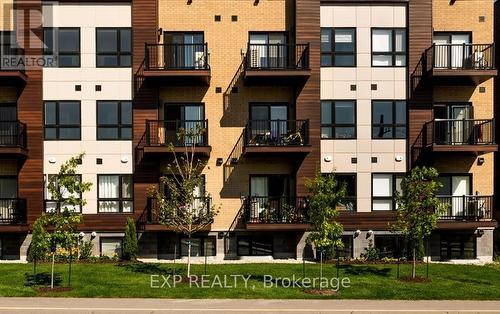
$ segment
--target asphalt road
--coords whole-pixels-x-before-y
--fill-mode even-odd
[[[237,313],[241,314],[248,313],[337,313],[363,314],[374,313],[388,313],[392,314],[407,313],[413,314],[420,313],[500,313],[500,302],[496,301],[379,301],[353,300],[200,300],[178,299],[174,300],[164,299],[89,299],[81,298],[77,299],[69,298],[0,298],[0,313],[16,314],[21,313],[25,314],[29,313],[42,314],[50,313],[59,314],[66,313],[70,314],[91,313],[107,314],[116,313],[134,314],[193,313],[202,313],[206,314],[215,313]]]

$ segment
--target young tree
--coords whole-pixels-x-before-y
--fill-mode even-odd
[[[136,228],[135,223],[133,219],[129,217],[125,228],[125,233],[123,247],[123,258],[128,261],[137,259],[138,249],[138,242]]]
[[[345,198],[347,193],[345,184],[338,182],[334,174],[323,175],[318,171],[313,179],[306,180],[306,187],[310,195],[308,199],[309,203],[308,211],[311,227],[311,232],[307,238],[307,242],[314,245],[314,247],[320,251],[320,277],[322,277],[322,252],[326,250],[334,250],[338,248],[343,248],[343,244],[341,238],[343,231],[343,227],[337,220],[338,212],[337,207]]]
[[[416,254],[417,248],[422,242],[424,238],[430,236],[432,231],[435,229],[440,215],[446,209],[447,205],[439,201],[436,193],[442,185],[437,181],[438,173],[436,169],[424,167],[416,167],[402,180],[401,187],[401,193],[396,192],[396,199],[397,207],[396,212],[397,216],[397,220],[392,227],[393,231],[404,235],[407,241],[412,254],[413,261],[412,270],[412,278],[416,277]]]
[[[159,187],[151,187],[148,194],[156,200],[155,213],[158,218],[159,223],[170,227],[177,233],[185,234],[188,238],[187,276],[190,277],[191,261],[192,235],[204,229],[211,224],[218,211],[210,201],[210,196],[203,187],[204,181],[202,173],[205,163],[195,157],[196,143],[203,137],[206,130],[197,126],[192,128],[180,129],[177,134],[177,141],[184,144],[185,149],[183,153],[177,154],[172,143],[169,144],[169,149],[174,157],[172,162],[168,164],[164,172],[166,174],[161,177]]]
[[[44,259],[47,255],[50,249],[50,242],[49,237],[43,225],[43,220],[39,218],[34,222],[33,228],[32,237],[28,252],[28,259],[33,261],[33,266],[34,274],[36,274],[37,268],[37,262]]]
[[[91,189],[92,184],[88,182],[82,182],[77,175],[77,168],[84,156],[84,152],[79,155],[71,158],[61,165],[58,173],[48,177],[47,187],[50,197],[50,201],[56,206],[53,210],[41,216],[42,225],[47,229],[53,230],[49,234],[49,238],[52,246],[60,246],[69,251],[69,277],[68,284],[71,285],[71,269],[73,252],[73,248],[77,246],[79,238],[76,233],[78,225],[83,221],[83,216],[79,213],[81,209],[86,203],[85,199],[80,196]],[[52,252],[52,273],[51,286],[53,289],[53,278],[54,270],[55,252]]]

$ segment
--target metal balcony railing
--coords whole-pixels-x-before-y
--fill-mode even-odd
[[[18,121],[0,121],[0,147],[19,147],[26,148],[26,142],[27,141],[26,134],[26,125]]]
[[[305,197],[272,197],[250,196],[243,199],[243,220],[248,223],[263,223],[267,224],[278,223],[308,223],[308,213],[307,215],[308,204]]]
[[[309,120],[249,120],[245,129],[245,146],[300,146],[309,144]]]
[[[481,196],[473,195],[475,196],[464,195],[462,196],[439,196],[440,201],[448,207],[445,213],[442,213],[440,219],[445,220],[469,220],[492,219],[493,200],[493,196]]]
[[[0,198],[0,224],[21,224],[26,223],[27,219],[26,203],[25,199],[15,198]]]
[[[305,70],[309,69],[309,44],[250,44],[249,42],[247,49],[245,69],[280,70]]]
[[[146,123],[146,146],[168,146],[171,144],[175,147],[198,146],[208,146],[208,120],[162,120],[154,121],[148,120]]]
[[[210,69],[209,62],[208,46],[206,42],[203,44],[145,44],[145,70],[206,70]]]
[[[495,44],[433,44],[430,48],[426,50],[427,68],[443,69],[482,70],[495,69]]]
[[[437,119],[426,123],[424,128],[426,145],[472,145],[495,144],[495,124],[493,119]]]
[[[140,217],[138,221],[141,224],[156,224],[160,223],[160,216],[158,212],[158,203],[156,198],[149,197],[147,200],[147,204],[146,208]],[[195,197],[192,204],[190,206],[196,211],[208,213],[211,209],[211,203],[212,201],[210,197]]]

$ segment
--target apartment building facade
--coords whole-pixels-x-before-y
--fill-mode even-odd
[[[444,187],[439,197],[451,205],[429,242],[431,259],[491,259],[493,255],[493,152],[497,150],[493,117],[493,78],[496,74],[493,39],[493,4],[486,0],[469,1],[421,0],[398,1],[240,0],[189,1],[181,0],[136,0],[87,2],[13,1],[9,7],[36,13],[29,24],[5,4],[0,12],[12,22],[2,24],[1,34],[20,47],[3,55],[39,56],[42,60],[55,60],[55,64],[22,68],[5,67],[0,70],[0,97],[3,127],[0,172],[0,238],[2,259],[25,259],[33,221],[44,212],[54,208],[44,184],[66,159],[81,152],[87,153],[78,169],[82,180],[93,183],[92,189],[83,196],[88,203],[78,210],[85,215],[81,229],[94,243],[95,254],[120,253],[126,217],[134,217],[140,236],[140,257],[146,259],[170,259],[186,255],[187,238],[158,223],[154,201],[148,197],[148,188],[163,188],[159,182],[167,164],[189,147],[204,164],[204,185],[198,189],[219,211],[212,224],[193,238],[194,255],[214,259],[299,259],[314,256],[314,252],[305,242],[308,232],[305,180],[319,171],[326,174],[334,172],[348,186],[348,198],[340,207],[340,220],[344,227],[344,256],[359,257],[371,242],[389,257],[401,246],[399,238],[390,232],[389,223],[394,220],[394,193],[404,175],[415,165],[432,165],[439,170]],[[180,140],[175,135],[181,129],[207,129],[203,136]],[[44,45],[30,43],[37,36]]]

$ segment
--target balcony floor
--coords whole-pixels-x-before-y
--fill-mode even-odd
[[[246,157],[255,157],[265,155],[265,156],[280,155],[290,155],[288,154],[304,155],[309,154],[312,150],[312,146],[308,145],[301,146],[245,146],[243,149],[243,155]]]
[[[437,85],[450,86],[456,85],[461,86],[470,86],[468,85],[476,86],[492,78],[497,76],[499,70],[493,69],[476,70],[470,69],[444,69],[434,68],[427,74],[433,83]]]
[[[207,86],[210,84],[211,72],[209,69],[204,70],[198,69],[187,69],[183,70],[165,69],[160,69],[156,70],[146,70],[142,73],[147,82],[149,82],[155,85],[163,85],[186,86]]]
[[[305,83],[311,75],[311,70],[289,70],[257,69],[246,69],[244,75],[245,85],[299,85]]]
[[[186,149],[185,147],[174,147],[174,151],[172,152],[168,146],[145,146],[144,149],[144,154],[183,154],[187,151],[189,153],[191,152],[191,148]],[[210,156],[211,150],[211,146],[198,146],[194,148],[194,154],[197,155],[206,156],[206,157]]]

